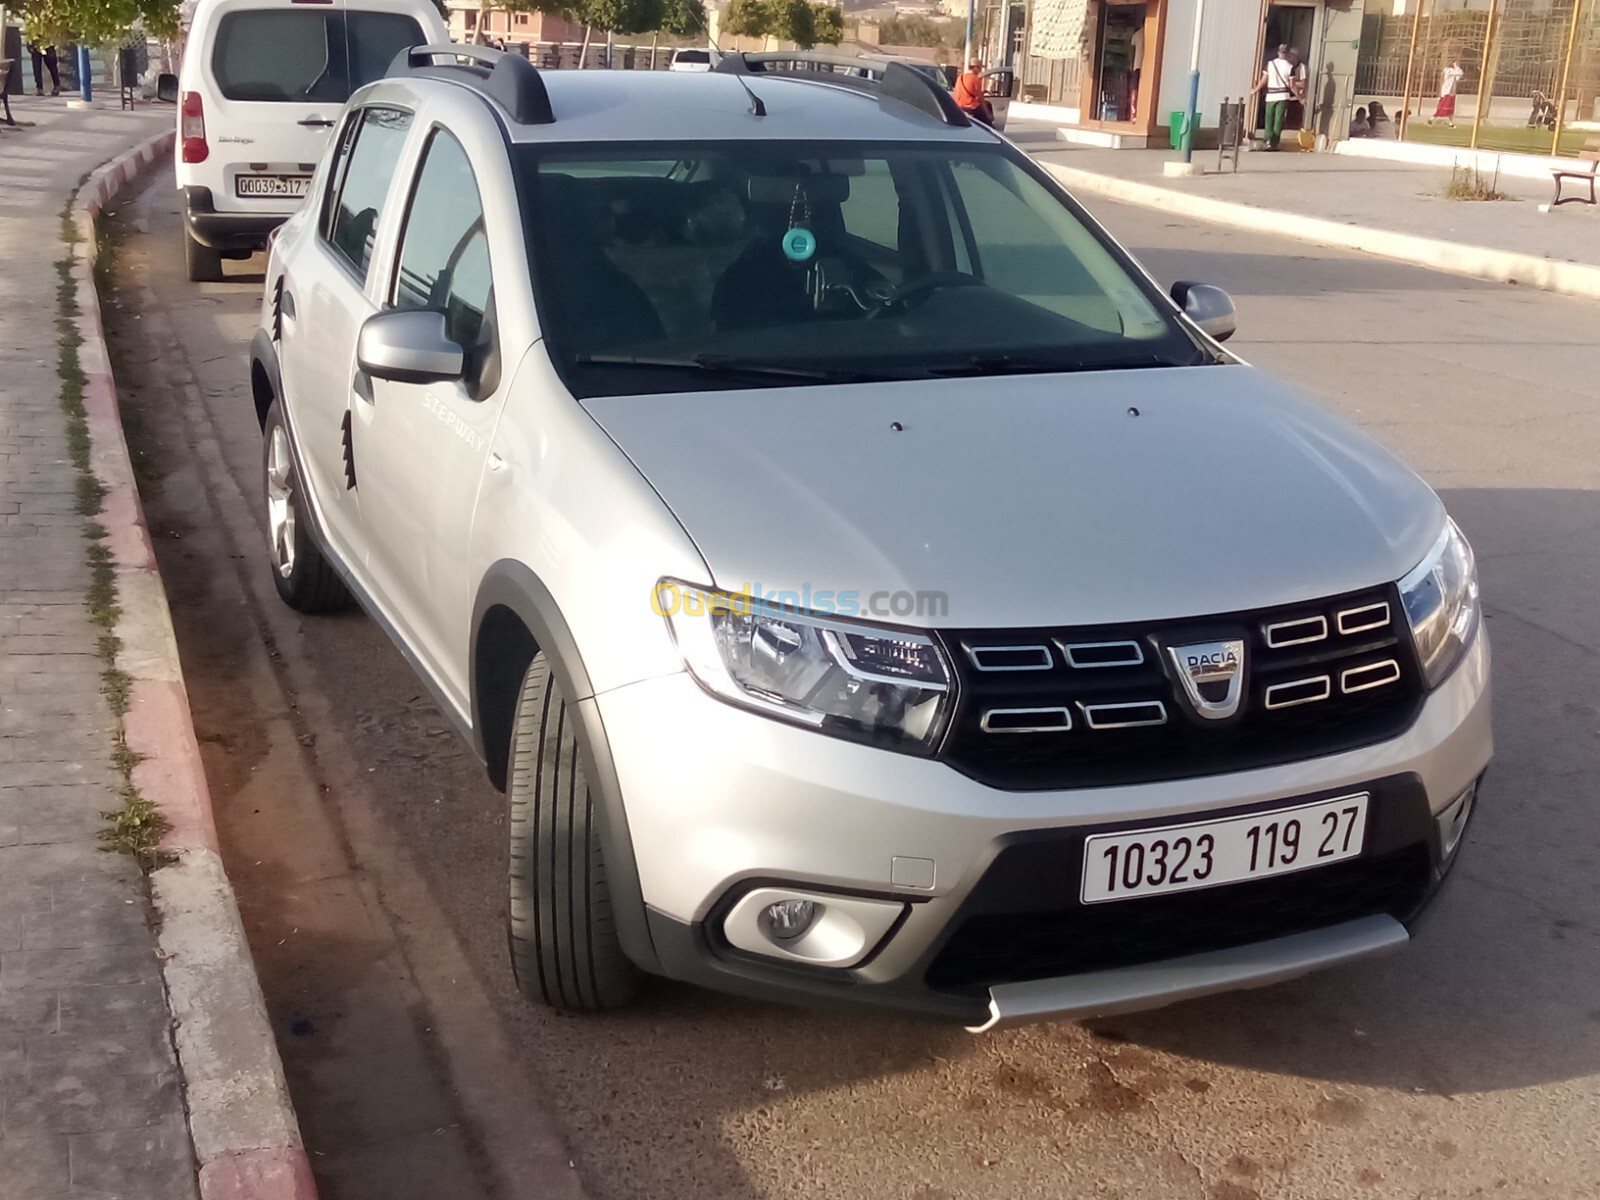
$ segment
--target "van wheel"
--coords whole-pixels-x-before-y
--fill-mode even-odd
[[[536,1003],[567,1011],[598,1011],[625,1006],[637,992],[641,974],[623,953],[616,932],[600,839],[576,733],[576,723],[542,652],[529,665],[522,683],[510,750],[509,944],[513,973],[521,993]]]
[[[185,241],[185,262],[188,279],[192,282],[221,282],[225,278],[222,267],[222,255],[220,251],[204,245],[195,239],[186,229],[183,234]]]
[[[340,578],[318,549],[300,513],[302,502],[299,482],[279,401],[274,400],[269,408],[263,428],[263,477],[267,514],[269,557],[278,594],[292,609],[309,614],[336,611],[348,606],[351,596]]]

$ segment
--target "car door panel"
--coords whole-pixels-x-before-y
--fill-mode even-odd
[[[379,257],[382,216],[403,154],[412,114],[391,106],[371,106],[354,114],[342,135],[315,234],[307,237],[286,266],[283,288],[292,316],[283,318],[280,360],[292,426],[311,498],[335,553],[352,569],[366,560],[360,493],[354,475],[354,445],[348,422],[357,379],[356,344],[362,324],[376,309],[367,282]]]
[[[419,384],[372,380],[372,400],[354,409],[361,452],[364,526],[369,551],[368,566],[378,592],[392,601],[397,622],[411,631],[415,651],[454,701],[466,710],[466,641],[472,582],[468,557],[475,503],[486,471],[492,470],[491,448],[508,381],[494,363],[495,323],[490,249],[477,182],[462,144],[442,129],[428,135],[395,251],[391,305],[443,312],[450,335],[466,349],[468,378]]]

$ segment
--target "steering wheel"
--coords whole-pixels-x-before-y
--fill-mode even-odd
[[[955,271],[937,271],[922,275],[897,288],[887,287],[889,294],[881,296],[874,294],[873,298],[880,301],[879,313],[896,307],[911,309],[924,302],[935,292],[949,288],[977,286],[986,286],[984,280],[975,276]]]

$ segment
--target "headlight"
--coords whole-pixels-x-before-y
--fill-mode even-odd
[[[656,588],[655,608],[665,616],[689,672],[704,689],[731,703],[840,736],[915,753],[930,753],[943,730],[951,677],[939,648],[929,636],[915,632],[871,626],[780,608],[743,594],[728,594],[665,581]]]
[[[1399,590],[1428,686],[1436,687],[1458,663],[1476,632],[1480,618],[1479,593],[1472,550],[1452,520],[1448,522],[1429,554],[1399,582]]]

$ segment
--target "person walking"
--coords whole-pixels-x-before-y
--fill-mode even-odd
[[[1428,122],[1430,125],[1439,120],[1445,120],[1450,127],[1455,127],[1454,116],[1457,87],[1465,72],[1458,61],[1452,61],[1443,73],[1435,112]]]
[[[1289,102],[1296,97],[1296,65],[1290,56],[1288,44],[1279,44],[1275,58],[1267,63],[1252,91],[1265,94],[1264,122],[1267,148],[1270,152],[1278,150]]]
[[[967,70],[957,77],[953,90],[953,96],[957,105],[968,117],[979,121],[986,125],[993,125],[993,109],[984,94],[983,63],[975,56],[968,62]]]
[[[36,43],[30,43],[28,48],[30,53],[36,96],[43,96],[43,74],[46,69],[52,81],[51,96],[58,96],[60,92],[59,59],[55,45],[41,47]]]

